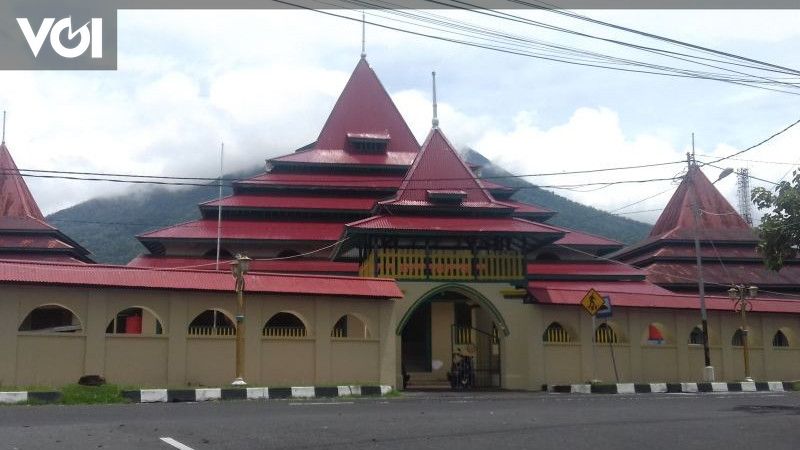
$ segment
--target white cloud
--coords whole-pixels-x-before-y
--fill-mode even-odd
[[[113,72],[0,72],[0,108],[9,110],[8,144],[20,168],[186,176],[216,176],[220,140],[226,142],[226,167],[231,170],[261,165],[266,157],[293,150],[315,138],[358,57],[361,26],[315,13],[296,11],[122,11],[119,17],[119,71]],[[647,98],[647,105],[629,101],[632,93],[617,74],[593,71],[475,50],[369,27],[367,49],[372,63],[420,142],[430,129],[429,69],[436,68],[442,75],[439,110],[441,127],[457,146],[472,146],[518,173],[534,173],[683,159],[690,132],[677,125],[683,115],[667,110],[655,120],[640,120],[640,112],[656,110],[687,92],[673,88]],[[718,96],[701,92],[696,102],[685,109],[703,117],[696,130],[714,129],[715,135],[698,148],[698,153],[726,154],[781,127],[796,111],[796,103],[742,88]],[[796,12],[757,13],[749,28],[733,30],[731,14],[716,14],[594,11],[590,13],[666,34],[672,26],[678,38],[715,39],[715,34],[728,43],[747,41],[750,46],[771,38],[770,52],[793,48],[800,30],[786,24],[797,20]],[[50,212],[95,196],[125,192],[126,185],[34,179],[28,181],[43,209]],[[583,193],[558,191],[581,201],[610,209],[670,186],[664,183]],[[798,131],[789,139],[779,139],[753,154],[763,160],[796,160]],[[671,176],[679,169],[667,169],[613,173],[619,179]],[[787,166],[753,164],[753,174],[768,179],[780,178]],[[558,184],[586,181],[586,177],[547,177],[536,182]],[[747,102],[748,109],[734,109],[725,101]],[[735,188],[730,178],[719,183],[726,193]],[[641,204],[637,209],[663,206],[666,197],[659,197],[660,204]],[[459,19],[476,19],[466,11]],[[651,86],[662,86],[658,80],[648,79]]]

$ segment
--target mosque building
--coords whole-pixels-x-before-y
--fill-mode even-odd
[[[244,330],[245,378],[250,385],[326,385],[370,383],[412,388],[446,387],[454,359],[471,358],[476,387],[537,390],[543,385],[600,379],[636,382],[701,380],[705,364],[694,243],[698,230],[708,289],[704,293],[711,361],[719,381],[744,378],[743,347],[747,343],[753,378],[765,380],[796,379],[800,373],[800,299],[800,263],[777,273],[765,270],[755,251],[758,238],[694,164],[645,241],[627,248],[613,240],[546,223],[556,212],[511,199],[516,189],[479,178],[453,147],[435,116],[425,141],[420,146],[363,54],[315,142],[288,154],[267,160],[265,173],[235,182],[230,196],[198,205],[202,218],[138,235],[147,252],[124,266],[94,265],[85,249],[45,223],[4,145],[0,237],[0,288],[8,301],[0,302],[0,353],[15,355],[0,361],[0,380],[18,384],[69,383],[84,374],[100,374],[119,384],[219,386],[234,379],[234,342],[240,328]],[[742,340],[741,320],[726,292],[733,284],[757,284],[763,291],[750,301],[747,336]],[[237,314],[233,278],[226,271],[237,254],[252,258],[245,280],[246,314]],[[613,315],[596,321],[580,304],[591,289],[610,300]],[[703,211],[696,226],[693,207]]]

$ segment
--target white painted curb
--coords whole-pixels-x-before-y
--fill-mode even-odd
[[[651,393],[667,393],[667,384],[665,383],[651,383],[650,385],[651,389]]]
[[[307,386],[305,387],[291,387],[291,394],[292,398],[315,398],[315,388],[312,386]]]
[[[698,392],[698,388],[697,383],[681,383],[681,392],[686,393],[696,393]]]
[[[784,390],[783,383],[781,382],[768,382],[769,390],[769,391],[776,392],[783,392]]]
[[[140,402],[143,403],[166,402],[168,401],[167,389],[142,389],[140,392]]]
[[[741,391],[744,392],[755,392],[757,391],[755,382],[742,382],[741,385]]]
[[[246,398],[251,400],[258,399],[268,399],[268,388],[246,388]]]
[[[26,402],[28,399],[28,392],[0,392],[0,403],[15,403]]]
[[[727,383],[721,382],[712,382],[711,385],[712,388],[712,392],[728,392],[728,387]]]
[[[220,400],[222,397],[221,388],[204,388],[202,389],[195,389],[195,401],[201,401]]]
[[[570,388],[570,392],[573,393],[591,394],[591,385],[587,384],[573,384]]]
[[[616,385],[618,394],[635,394],[635,388],[633,383],[617,383]]]

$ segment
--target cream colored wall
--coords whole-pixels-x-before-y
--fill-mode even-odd
[[[492,304],[506,322],[509,335],[500,334],[502,388],[538,390],[545,384],[586,382],[595,376],[603,381],[615,381],[609,346],[598,344],[594,353],[592,346],[592,319],[578,306],[563,306],[524,304],[520,298],[504,298],[502,292],[512,287],[502,283],[466,283],[461,285],[469,289]],[[704,363],[702,346],[687,344],[691,330],[700,324],[699,311],[659,309],[617,308],[609,323],[624,341],[613,346],[620,382],[657,382],[702,381]],[[750,313],[748,318],[751,353],[751,373],[757,380],[800,380],[800,317],[795,315]],[[732,335],[741,324],[739,316],[730,311],[709,311],[709,332],[711,357],[718,381],[734,381],[744,378],[742,349],[731,346]],[[446,285],[458,287],[458,283],[399,282],[406,296],[394,304],[395,315],[400,319],[428,293]],[[573,337],[572,343],[544,343],[542,337],[545,329],[554,320],[564,325]],[[647,343],[649,323],[658,323],[667,342],[660,345]],[[772,348],[772,338],[778,329],[783,330],[790,342],[790,348]],[[437,327],[449,329],[451,322],[433,319],[441,316],[432,311],[433,337]],[[395,354],[396,367],[400,368],[401,342],[397,339]],[[395,384],[400,385],[402,380],[398,369]],[[489,312],[484,306],[480,312]]]
[[[206,309],[221,309],[232,316],[236,305],[233,293],[221,293],[2,285],[0,294],[0,386],[57,385],[73,383],[83,374],[103,374],[110,382],[148,386],[225,385],[233,376],[233,337],[189,337],[187,331],[189,321]],[[330,385],[356,382],[401,385],[399,322],[412,306],[433,289],[453,283],[400,282],[405,297],[395,301],[364,300],[306,296],[301,297],[246,295],[246,378],[251,385]],[[468,283],[466,295],[482,303],[481,315],[489,311],[487,301],[506,322],[508,334],[500,333],[502,388],[539,390],[542,384],[579,382],[591,379],[596,366],[597,376],[607,381],[614,380],[608,347],[598,348],[593,359],[591,319],[579,307],[524,304],[520,298],[504,298],[502,292],[512,287],[503,283]],[[700,380],[702,376],[702,347],[687,344],[690,331],[700,320],[696,311],[617,308],[612,323],[626,342],[614,346],[621,381],[673,381]],[[800,379],[800,316],[753,313],[749,315],[752,374],[758,379]],[[741,349],[731,347],[731,337],[741,322],[733,312],[709,311],[709,320],[712,362],[719,380],[737,380],[743,377]],[[58,304],[72,310],[80,320],[83,328],[79,333],[49,334],[16,331],[30,310],[45,304]],[[162,323],[164,335],[106,335],[105,328],[117,312],[129,307],[141,307],[151,311]],[[284,311],[295,313],[306,323],[308,334],[305,338],[276,339],[262,336],[262,327],[273,314]],[[437,342],[447,344],[433,353],[443,360],[443,369],[449,368],[449,327],[453,320],[451,303],[434,307]],[[331,331],[336,321],[344,314],[352,314],[367,325],[371,336],[367,339],[331,338]],[[564,344],[543,343],[542,334],[551,321],[558,321],[572,333],[575,342]],[[651,321],[661,325],[668,342],[659,346],[646,343],[646,329]],[[790,348],[772,348],[772,335],[781,328],[790,340]],[[476,323],[489,322],[476,316]]]
[[[624,382],[657,382],[702,381],[704,361],[702,346],[688,343],[691,330],[700,325],[699,312],[683,310],[648,310],[632,308],[617,308],[610,323],[625,342],[613,346],[620,378]],[[538,327],[531,329],[532,344],[544,346],[546,356],[541,362],[545,367],[545,374],[539,381],[544,384],[582,382],[592,379],[593,369],[591,318],[579,307],[531,305],[541,311],[542,319]],[[800,342],[790,337],[790,348],[772,348],[772,337],[779,328],[790,331],[800,330],[800,317],[789,315],[752,313],[748,315],[751,373],[755,379],[788,380],[800,378]],[[718,381],[735,381],[744,378],[742,349],[731,345],[733,334],[741,324],[740,317],[732,312],[709,311],[709,331],[711,360]],[[595,361],[598,378],[604,381],[615,381],[609,345],[597,344]],[[574,342],[568,344],[544,343],[541,338],[545,328],[555,320],[570,331]],[[662,326],[666,343],[659,345],[649,344],[646,339],[649,323],[657,323]],[[575,364],[576,348],[581,354],[581,364]]]
[[[147,386],[224,386],[234,378],[234,337],[188,336],[188,325],[197,315],[208,309],[219,309],[233,316],[235,311],[234,293],[213,293],[184,291],[134,290],[76,287],[50,287],[2,285],[0,295],[5,300],[0,303],[0,386],[59,385],[74,383],[84,374],[100,374],[112,383]],[[396,371],[394,353],[396,341],[392,324],[396,321],[391,300],[354,299],[314,296],[269,296],[246,293],[245,378],[251,385],[288,386],[302,384],[330,385],[353,382],[393,384]],[[57,304],[69,309],[79,318],[83,329],[76,333],[52,333],[18,332],[18,327],[31,310],[44,304]],[[131,307],[142,307],[162,323],[163,335],[153,335],[154,325],[143,330],[143,335],[114,335],[105,333],[106,327],[119,311]],[[276,312],[292,312],[303,320],[307,328],[307,337],[279,339],[261,336],[264,325]],[[330,338],[336,320],[349,313],[365,323],[369,331],[368,339]]]

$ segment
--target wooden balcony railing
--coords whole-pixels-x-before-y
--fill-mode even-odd
[[[515,280],[524,278],[524,264],[522,255],[515,251],[490,251],[482,250],[475,253],[469,250],[429,250],[427,262],[425,249],[384,248],[370,253],[360,267],[360,275],[368,277],[375,276],[414,280],[463,280],[494,281]]]

